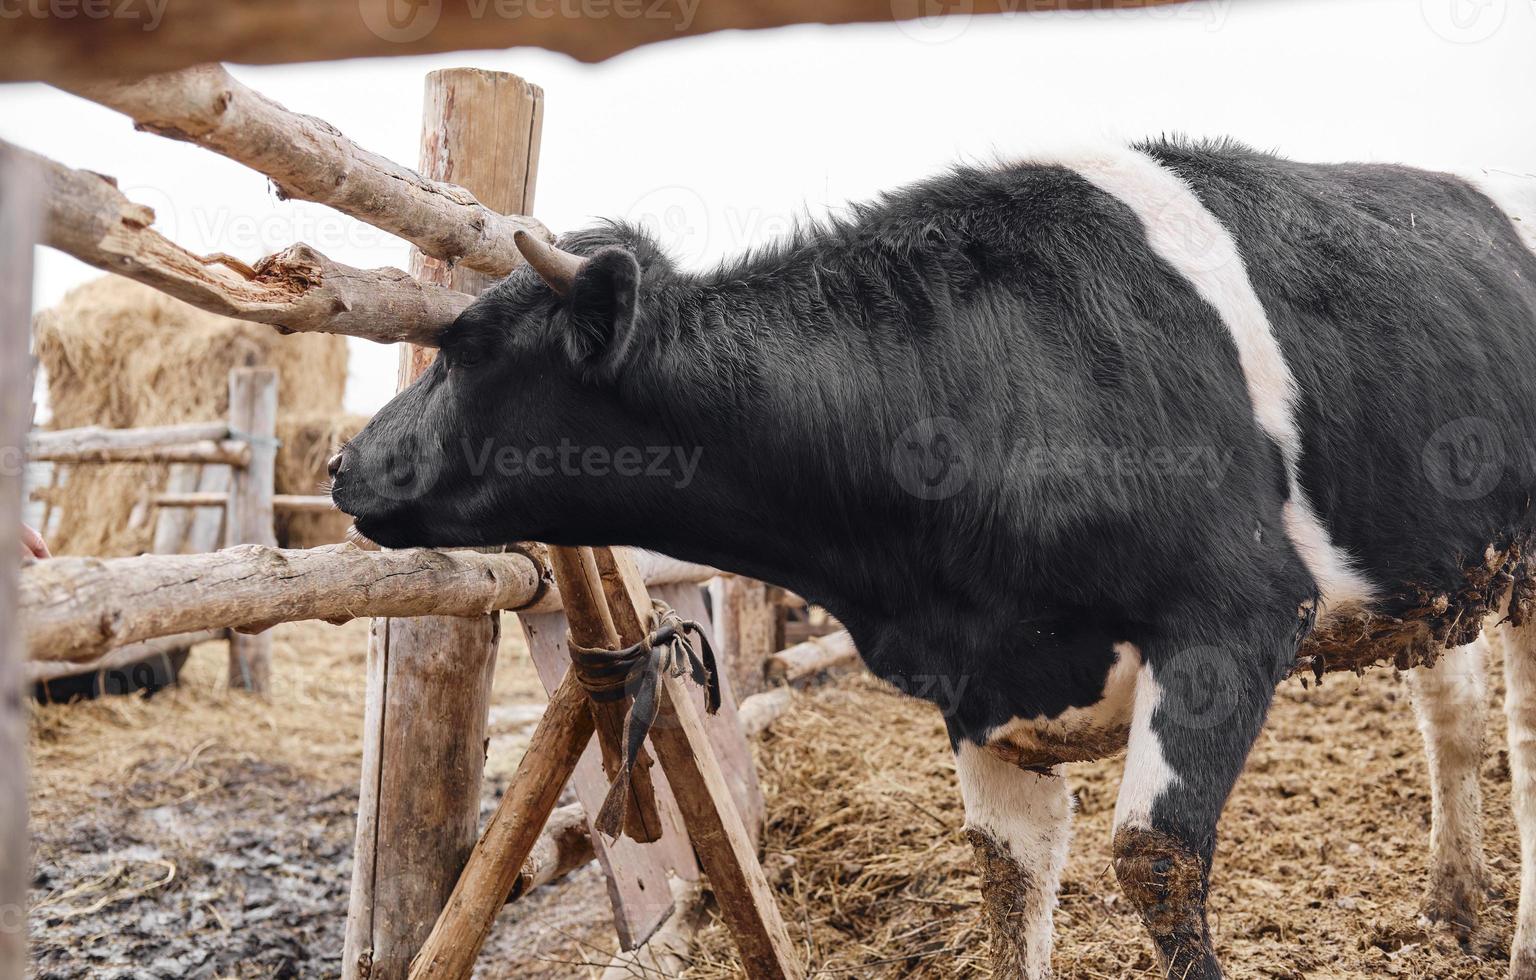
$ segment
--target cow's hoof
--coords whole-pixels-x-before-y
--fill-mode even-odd
[[[1431,891],[1424,896],[1419,905],[1420,922],[1424,927],[1447,930],[1463,944],[1472,938],[1480,923],[1481,901],[1481,889],[1471,893],[1463,888],[1453,892],[1449,890]]]

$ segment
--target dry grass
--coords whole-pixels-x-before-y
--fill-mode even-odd
[[[314,623],[278,628],[277,691],[269,703],[222,689],[223,657],[218,647],[194,653],[186,686],[148,700],[120,699],[34,710],[34,829],[41,882],[33,931],[47,961],[38,978],[101,975],[101,962],[140,966],[150,957],[215,949],[231,966],[210,976],[334,976],[347,886],[359,751],[365,630],[360,622],[338,629]],[[1429,806],[1422,748],[1403,685],[1388,671],[1361,678],[1331,677],[1320,690],[1287,683],[1224,819],[1213,897],[1213,927],[1233,978],[1495,978],[1505,973],[1518,871],[1501,714],[1492,710],[1482,787],[1495,897],[1472,950],[1416,925],[1416,905],[1425,880]],[[946,740],[937,713],[857,676],[803,695],[756,748],[769,807],[765,858],[794,938],[817,978],[942,978],[987,975],[974,875]],[[1108,842],[1120,764],[1113,760],[1070,771],[1080,810],[1057,921],[1056,973],[1072,980],[1154,977],[1151,948],[1109,870]],[[502,914],[478,973],[486,979],[569,980],[594,976],[614,944],[602,878],[590,868],[558,888],[541,891]],[[542,699],[512,627],[498,667],[484,808],[488,811],[527,742],[529,707]],[[738,977],[729,937],[716,923],[706,930],[691,979]],[[87,951],[101,949],[115,957],[78,968]]]

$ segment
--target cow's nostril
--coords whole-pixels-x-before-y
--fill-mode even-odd
[[[327,469],[329,475],[333,480],[337,477],[341,469],[343,457],[341,453],[337,453],[328,460]]]

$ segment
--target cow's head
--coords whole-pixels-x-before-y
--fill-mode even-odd
[[[664,294],[675,275],[665,257],[644,241],[620,243],[612,229],[573,235],[562,250],[520,233],[517,245],[529,263],[477,299],[442,333],[440,355],[421,377],[383,408],[331,463],[334,502],[355,519],[358,532],[385,546],[474,546],[533,539],[562,543],[598,536],[624,540],[627,526],[643,520],[662,495],[683,492],[699,461],[697,445],[647,408],[643,381],[630,376],[650,319],[641,308],[642,296]],[[672,453],[662,474],[656,458],[662,447]]]

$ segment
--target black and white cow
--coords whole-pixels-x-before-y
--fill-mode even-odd
[[[566,237],[560,250],[523,240],[530,264],[484,295],[444,333],[439,361],[372,421],[335,461],[335,502],[382,545],[469,546],[519,540],[640,546],[780,583],[824,605],[848,626],[871,670],[944,709],[989,912],[998,976],[1042,977],[1049,972],[1052,907],[1068,844],[1071,807],[1062,764],[1126,749],[1114,840],[1116,873],[1174,977],[1220,977],[1204,909],[1218,819],[1280,682],[1310,647],[1334,652],[1358,637],[1411,664],[1475,639],[1484,614],[1530,612],[1536,447],[1536,257],[1493,201],[1461,179],[1394,166],[1299,164],[1234,145],[1163,142],[949,172],[705,275],[678,270],[641,231],[617,223]],[[1518,805],[1536,819],[1536,627],[1506,627]],[[1514,972],[1536,977],[1536,932],[1521,921]],[[1432,717],[1448,697],[1418,682],[1434,746],[1455,742]],[[1532,905],[1533,820],[1526,820],[1524,904]]]

